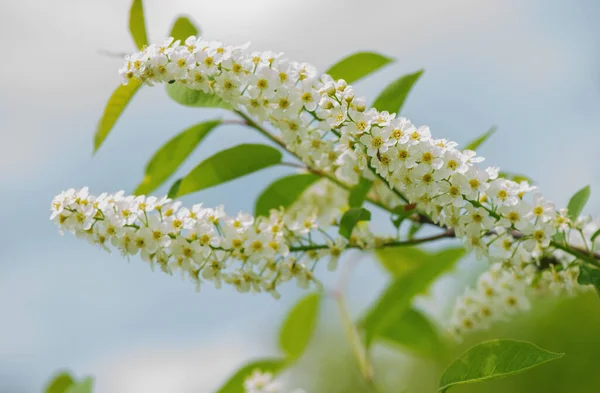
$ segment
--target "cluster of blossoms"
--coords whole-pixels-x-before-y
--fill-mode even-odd
[[[245,393],[278,393],[282,391],[282,385],[280,381],[276,381],[271,373],[265,373],[259,370],[255,370],[244,382],[244,389]],[[291,393],[304,393],[303,389],[296,389]]]
[[[573,222],[565,209],[558,210],[525,181],[517,182],[500,177],[498,168],[478,166],[484,159],[469,150],[458,150],[456,142],[433,138],[427,126],[417,127],[405,118],[368,108],[364,98],[357,97],[353,87],[326,74],[320,74],[309,64],[292,62],[275,52],[250,52],[247,46],[231,46],[190,37],[184,42],[169,40],[160,45],[150,45],[140,52],[126,58],[120,73],[126,83],[135,78],[149,85],[163,82],[176,83],[217,96],[261,125],[268,124],[279,132],[278,138],[313,171],[325,172],[349,190],[363,177],[374,179],[369,198],[390,212],[404,203],[414,204],[416,212],[427,216],[435,225],[452,229],[468,250],[491,261],[493,267],[479,282],[476,293],[469,292],[456,308],[456,325],[468,330],[469,320],[485,320],[481,305],[489,288],[494,289],[493,304],[510,303],[506,310],[527,306],[521,295],[510,297],[526,287],[544,286],[546,281],[570,289],[577,274],[577,255],[559,237],[570,239],[572,233],[582,234],[585,247],[592,247],[581,222]],[[337,221],[346,202],[345,191],[328,192],[323,182],[305,197],[313,202],[327,195],[321,211],[307,215],[300,208],[295,214],[305,217],[289,219],[284,212],[273,212],[269,218],[255,220],[245,215],[228,219],[220,209],[180,209],[176,202],[139,197],[124,197],[120,194],[95,198],[70,191],[56,198],[54,217],[60,226],[102,244],[109,242],[129,255],[141,250],[142,257],[168,271],[180,269],[195,279],[230,282],[241,290],[274,290],[277,282],[295,278],[304,285],[313,279],[310,268],[288,252],[307,240],[309,232]],[[338,240],[321,249],[303,253],[316,262],[321,252],[337,255],[344,245]],[[371,234],[358,228],[359,247],[373,247],[377,242]],[[558,262],[545,266],[547,258],[553,258]],[[173,227],[173,222],[181,222],[182,227]],[[155,233],[165,234],[155,241]],[[185,255],[191,249],[193,258]]]
[[[338,180],[350,186],[357,184],[360,177],[370,172],[388,183],[388,188],[396,197],[395,203],[386,196],[391,205],[400,204],[403,200],[417,204],[418,210],[425,213],[438,225],[452,228],[468,250],[474,250],[478,257],[489,257],[505,262],[511,260],[518,264],[538,261],[548,247],[555,233],[574,226],[563,212],[559,212],[539,194],[528,196],[535,189],[525,181],[518,183],[498,176],[498,167],[483,168],[475,164],[484,160],[472,151],[456,149],[456,142],[433,138],[428,127],[416,127],[405,118],[367,108],[365,99],[356,96],[354,89],[343,80],[335,80],[326,74],[319,75],[311,65],[289,61],[277,52],[250,52],[247,46],[226,46],[220,43],[190,37],[184,42],[169,40],[161,45],[151,45],[138,53],[128,57],[120,72],[126,83],[132,78],[138,78],[147,84],[163,82],[177,83],[215,95],[262,123],[268,122],[277,129],[288,150],[298,155],[309,167],[335,174]]]
[[[554,250],[547,253],[535,264],[523,262],[518,265],[499,262],[492,264],[488,270],[478,278],[475,288],[467,290],[465,294],[459,297],[454,307],[448,328],[450,333],[458,338],[471,331],[487,329],[493,322],[506,319],[517,312],[530,310],[530,297],[544,295],[573,295],[580,292],[586,288],[577,283],[580,270],[575,258],[561,250]],[[574,224],[576,231],[569,231],[569,244],[588,250],[594,250],[598,242],[589,240],[600,227],[589,216],[579,218]]]
[[[282,211],[272,210],[269,217],[255,217],[241,212],[234,217],[226,216],[222,206],[207,209],[200,204],[188,208],[182,207],[180,202],[164,198],[137,196],[125,196],[123,192],[94,196],[89,194],[87,188],[77,190],[71,189],[56,196],[53,201],[51,218],[62,231],[67,231],[101,246],[109,252],[111,246],[121,251],[123,255],[135,255],[139,253],[142,259],[170,274],[179,272],[182,276],[191,278],[199,288],[202,281],[209,281],[219,288],[224,283],[233,285],[240,292],[268,292],[278,297],[277,287],[280,283],[294,279],[300,287],[308,287],[310,283],[318,283],[312,272],[320,259],[327,258],[330,269],[336,267],[338,257],[346,246],[344,238],[334,239],[320,230],[316,214],[304,214],[300,212],[286,214]],[[314,249],[309,246],[316,234],[324,235],[326,247]]]
[[[561,264],[553,265],[547,269],[540,271],[538,267],[532,264],[505,267],[502,263],[495,263],[482,275],[478,278],[475,288],[469,289],[456,300],[448,328],[450,334],[457,339],[470,332],[489,328],[491,324],[497,321],[507,320],[514,313],[530,310],[530,296],[546,294],[557,295],[572,294],[581,289],[577,282],[579,271],[578,266],[571,266],[565,267]]]

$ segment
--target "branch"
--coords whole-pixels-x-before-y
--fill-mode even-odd
[[[378,248],[397,247],[414,245],[426,242],[438,240],[442,238],[455,237],[454,231],[441,226],[433,221],[426,215],[421,212],[417,212],[416,216],[406,217],[413,221],[446,229],[444,233],[426,238],[409,240],[402,242],[395,242],[387,243]],[[600,267],[600,253],[588,253],[583,249],[579,247],[571,245],[562,245],[552,240],[551,245],[591,264]],[[283,141],[252,120],[251,118],[242,112],[236,110],[235,112],[245,120],[245,124],[253,128],[301,161],[301,157],[289,150]],[[313,168],[305,164],[304,165],[289,163],[283,164],[305,170],[320,177],[326,178],[346,190],[350,191],[352,187],[340,181],[333,175],[321,170]],[[328,245],[310,245],[311,246],[290,247],[290,251],[304,251],[330,248]],[[493,218],[500,219],[498,214],[477,201],[465,199],[466,201],[479,208],[484,208]],[[371,197],[365,199],[370,203],[392,214],[394,210],[379,201]],[[387,181],[369,164],[369,168],[375,176],[387,184]],[[394,188],[390,188],[399,198],[408,203],[408,199],[399,191]],[[515,229],[512,234],[514,238],[520,238],[524,235]],[[361,247],[351,245],[347,248],[359,248]]]
[[[401,241],[397,241],[387,242],[382,244],[375,247],[375,249],[399,247],[406,247],[439,240],[447,238],[454,238],[455,236],[454,230],[449,229],[439,234],[426,237]],[[326,244],[320,244],[316,245],[310,245],[302,246],[290,247],[290,252],[300,252],[323,249],[328,249],[330,246]],[[362,249],[362,247],[355,245],[350,245],[345,248],[352,249]]]

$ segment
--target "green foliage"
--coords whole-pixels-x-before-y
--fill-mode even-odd
[[[449,249],[436,254],[434,258],[422,261],[416,266],[394,279],[368,311],[361,325],[365,332],[366,344],[370,345],[371,341],[393,326],[410,308],[414,296],[425,291],[438,276],[454,267],[456,263],[464,254],[464,249]]]
[[[410,309],[404,313],[398,315],[397,319],[381,332],[378,338],[388,344],[398,346],[402,349],[407,349],[420,355],[431,357],[438,357],[446,352],[446,348],[447,344],[441,338],[433,323],[420,311],[414,309]]]
[[[592,234],[594,235],[592,235],[590,240],[593,245],[595,241],[595,240],[600,234],[600,229],[599,229]]]
[[[591,193],[590,185],[584,187],[575,193],[571,198],[568,204],[568,215],[571,220],[575,220],[578,218],[587,202]]]
[[[390,247],[388,248],[380,248],[375,251],[378,259],[387,271],[391,273],[394,277],[399,277],[404,275],[408,272],[425,264],[434,264],[439,262],[451,265],[457,262],[465,254],[464,247],[452,247],[444,249],[438,252],[432,253],[423,250],[417,247]]]
[[[69,387],[75,383],[75,382],[71,375],[67,372],[63,372],[54,376],[48,384],[44,390],[45,393],[62,393],[66,392]]]
[[[200,142],[217,126],[222,122],[219,120],[213,120],[197,124],[185,130],[171,139],[158,150],[150,160],[146,166],[145,171],[145,176],[134,192],[137,196],[150,193],[158,187],[174,173],[177,169],[193,151]]]
[[[561,358],[564,354],[549,352],[529,342],[512,340],[501,340],[497,339],[484,342],[471,348],[457,359],[446,369],[441,378],[438,391],[445,392],[451,387],[456,385],[484,381],[521,372],[547,362]]]
[[[134,41],[137,48],[141,50],[144,46],[148,45],[148,42],[146,30],[144,12],[143,7],[142,0],[133,0],[130,10],[129,23],[129,27],[131,35]]]
[[[270,209],[277,209],[281,207],[286,208],[292,205],[302,194],[310,186],[319,179],[319,176],[309,173],[303,173],[286,176],[276,180],[267,187],[260,195],[257,199],[255,206],[255,216],[268,216]]]
[[[179,188],[183,179],[184,178],[179,178],[172,184],[167,194],[167,197],[171,199],[173,199],[177,197],[179,190]]]
[[[343,79],[350,84],[376,71],[394,60],[383,55],[372,52],[357,52],[346,57],[329,68],[325,73],[329,74],[336,80]]]
[[[465,149],[470,150],[475,150],[486,141],[497,131],[497,127],[493,126],[486,132],[466,145]]]
[[[132,98],[141,86],[141,82],[137,79],[133,79],[129,81],[127,85],[120,85],[112,94],[104,110],[103,115],[98,124],[94,139],[94,153],[98,150],[125,109]]]
[[[245,380],[256,370],[266,373],[277,374],[287,366],[286,360],[275,358],[265,358],[252,361],[242,367],[225,382],[225,383],[216,393],[245,393],[245,390],[243,386]]]
[[[427,263],[431,258],[431,254],[417,247],[390,247],[388,248],[380,248],[375,250],[375,253],[379,261],[388,272],[397,277],[403,275],[423,263]]]
[[[400,113],[402,107],[405,100],[412,88],[424,71],[420,70],[414,73],[405,75],[391,83],[383,90],[375,100],[372,106],[376,108],[380,111],[387,111],[390,113]]]
[[[321,295],[317,293],[312,293],[300,300],[292,309],[287,316],[281,328],[279,338],[280,347],[287,356],[291,359],[296,359],[301,356],[308,344],[311,338],[317,322],[318,313],[321,300]]]
[[[355,226],[361,221],[369,221],[371,217],[371,214],[369,210],[362,208],[351,208],[343,215],[340,221],[339,230],[339,234],[347,239],[349,239]]]
[[[408,234],[408,239],[413,239],[415,236],[423,227],[422,223],[416,221],[412,221],[410,224],[409,230],[407,236]]]
[[[192,23],[189,18],[184,16],[179,16],[175,21],[170,31],[170,36],[177,40],[185,41],[189,36],[194,36],[198,37],[199,33],[199,28]]]
[[[187,175],[182,180],[178,190],[177,196],[181,196],[204,189],[212,187],[280,163],[282,158],[282,153],[277,149],[266,145],[256,144],[242,144],[232,148],[224,150],[206,159],[197,166]]]
[[[414,213],[415,205],[411,204],[407,204],[398,206],[393,209],[392,214],[390,218],[394,227],[398,229],[404,220]]]
[[[532,184],[535,182],[531,178],[525,175],[521,174],[503,171],[502,171],[498,173],[498,177],[508,179],[516,182],[519,183],[523,181],[527,181],[528,183]]]
[[[350,191],[349,196],[349,205],[351,208],[360,207],[362,206],[370,190],[373,183],[374,182],[361,176],[358,184]]]
[[[580,273],[578,277],[578,283],[581,285],[593,285],[600,296],[600,269],[585,264],[580,267]]]
[[[91,393],[93,390],[94,383],[94,379],[90,377],[87,377],[82,380],[71,385],[69,387],[65,392],[66,393]]]
[[[190,107],[217,108],[231,110],[232,106],[215,95],[206,93],[200,90],[194,90],[187,87],[179,82],[179,83],[166,84],[166,90],[169,97],[179,104]]]

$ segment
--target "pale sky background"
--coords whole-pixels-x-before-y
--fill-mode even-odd
[[[218,291],[205,286],[199,295],[190,283],[151,271],[135,257],[128,263],[116,253],[110,255],[70,236],[60,237],[48,218],[49,201],[61,189],[89,185],[92,192],[132,190],[141,178],[146,160],[166,140],[189,125],[222,113],[183,108],[170,101],[161,87],[142,89],[96,156],[92,157],[92,137],[106,100],[120,81],[117,71],[122,61],[100,55],[98,50],[135,51],[127,29],[129,0],[3,0],[0,5],[0,46],[3,50],[0,81],[0,223],[0,392],[38,392],[52,371],[67,367],[79,375],[96,375],[98,393],[210,392],[247,357],[277,354],[273,334],[286,310],[302,293],[294,288],[285,289],[279,302],[267,296],[240,295],[229,289]],[[284,51],[289,58],[310,62],[323,69],[348,53],[361,49],[378,51],[396,58],[398,62],[359,84],[356,90],[372,100],[385,83],[400,75],[423,67],[427,70],[406,103],[403,114],[418,124],[428,124],[435,135],[465,143],[495,124],[500,130],[481,152],[492,164],[533,177],[547,196],[564,206],[573,192],[589,183],[593,191],[587,212],[600,215],[600,173],[597,169],[600,137],[600,3],[594,0],[542,0],[372,1],[198,0],[145,0],[146,20],[151,41],[162,41],[177,14],[188,14],[202,27],[205,37],[229,43],[252,42],[255,49]],[[187,201],[203,201],[207,206],[225,203],[229,212],[252,209],[256,195],[275,177],[289,171],[273,169],[188,197]],[[201,158],[244,141],[263,142],[258,135],[235,127],[222,127],[212,134],[180,171],[186,174]],[[365,257],[352,280],[350,298],[355,310],[367,304],[385,283],[385,276]],[[323,272],[326,283],[335,283],[335,275]]]

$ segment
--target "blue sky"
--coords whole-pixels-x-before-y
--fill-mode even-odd
[[[98,154],[92,157],[92,136],[105,102],[118,83],[120,60],[98,55],[98,50],[130,51],[134,49],[126,30],[128,1],[25,0],[0,4],[0,42],[4,52],[0,82],[0,202],[0,246],[0,391],[36,392],[53,370],[65,366],[80,374],[96,374],[99,393],[160,392],[167,385],[175,392],[208,391],[246,357],[276,353],[271,337],[285,310],[301,293],[288,287],[281,301],[206,287],[197,295],[190,283],[149,271],[136,257],[128,262],[115,253],[109,255],[70,236],[60,237],[48,218],[49,200],[62,189],[88,185],[93,192],[132,190],[141,178],[146,160],[166,140],[192,123],[228,114],[180,107],[168,100],[162,88],[142,89]],[[564,206],[572,193],[585,184],[592,184],[592,196],[587,212],[600,214],[597,148],[600,143],[600,30],[596,22],[600,4],[592,0],[558,1],[384,1],[305,1],[303,8],[277,0],[215,2],[146,0],[147,23],[152,40],[162,40],[173,19],[180,13],[188,14],[201,25],[206,37],[230,43],[252,42],[253,48],[280,50],[293,59],[310,62],[323,69],[348,53],[361,49],[375,50],[397,58],[396,63],[359,84],[356,91],[372,100],[388,80],[423,67],[426,71],[407,101],[403,114],[418,124],[428,124],[435,135],[465,143],[495,124],[500,130],[481,152],[490,164],[532,176],[547,196]],[[212,205],[224,203],[228,211],[251,210],[257,193],[286,169],[270,169],[232,183],[198,193],[186,199]],[[184,173],[212,152],[246,141],[263,142],[258,135],[233,125],[215,131],[180,170]],[[365,256],[352,281],[350,299],[356,311],[369,302],[385,282],[385,276]],[[335,283],[335,275],[323,272],[327,283]]]

